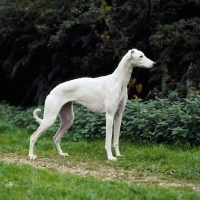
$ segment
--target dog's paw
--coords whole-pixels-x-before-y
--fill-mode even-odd
[[[70,156],[66,153],[61,153],[58,155],[66,157],[64,156]]]
[[[118,158],[111,156],[113,157],[108,157],[108,160],[116,161],[117,159]]]
[[[37,159],[37,156],[35,155],[29,155],[29,157],[32,161],[33,160]]]

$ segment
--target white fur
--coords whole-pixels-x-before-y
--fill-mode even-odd
[[[37,157],[33,152],[34,145],[39,136],[51,126],[54,124],[58,114],[59,114],[61,121],[59,129],[53,138],[59,154],[63,156],[68,156],[68,154],[63,152],[60,146],[60,140],[63,134],[73,122],[74,115],[72,106],[74,102],[82,105],[94,112],[101,113],[106,113],[106,138],[105,147],[107,154],[108,160],[116,160],[116,157],[113,157],[111,149],[112,134],[113,124],[114,126],[114,139],[113,144],[116,156],[120,156],[119,145],[119,135],[122,117],[123,112],[127,101],[127,85],[130,79],[133,67],[151,68],[155,63],[149,59],[140,51],[133,49],[128,51],[122,59],[115,71],[110,75],[97,78],[82,78],[69,81],[60,84],[53,89],[47,97],[45,101],[44,114],[43,120],[38,117],[37,112],[41,110],[37,108],[34,112],[34,117],[40,125],[36,132],[30,136],[30,144],[29,155],[30,159],[36,159]]]

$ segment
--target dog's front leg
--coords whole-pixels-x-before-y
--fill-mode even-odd
[[[122,118],[122,113],[116,113],[114,120],[114,140],[113,144],[115,151],[115,155],[117,156],[121,156],[119,149],[119,137],[121,124]]]
[[[106,113],[106,140],[105,147],[107,154],[108,160],[117,160],[117,158],[115,157],[113,157],[111,149],[112,135],[112,131],[113,123],[114,115]]]
[[[113,144],[115,151],[116,156],[121,156],[119,149],[119,137],[121,125],[122,117],[125,107],[127,100],[127,94],[122,100],[120,103],[117,111],[114,118],[114,140]]]

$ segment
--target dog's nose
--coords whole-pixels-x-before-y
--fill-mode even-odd
[[[156,64],[156,62],[154,62],[153,65],[154,67]]]

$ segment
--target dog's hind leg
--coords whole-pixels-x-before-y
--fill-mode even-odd
[[[37,130],[37,131],[32,134],[30,138],[29,156],[30,159],[36,159],[37,157],[37,156],[33,154],[34,145],[36,141],[42,134],[43,133],[51,126],[52,126],[56,119],[56,115],[53,119],[52,117],[49,119],[43,119],[42,123],[41,124]]]
[[[71,102],[67,102],[69,103],[64,104],[61,109],[59,113],[61,121],[59,130],[57,132],[53,138],[55,144],[58,151],[59,155],[64,156],[68,156],[68,154],[67,153],[63,153],[63,152],[60,146],[60,141],[62,136],[67,129],[72,125],[74,116],[72,104],[74,104]]]

